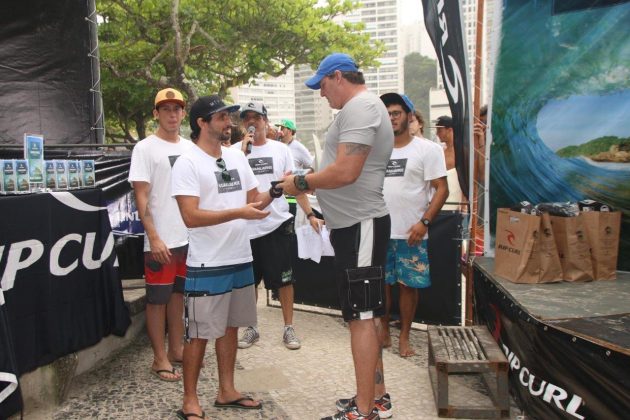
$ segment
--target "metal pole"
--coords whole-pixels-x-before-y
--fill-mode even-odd
[[[483,230],[480,231],[477,226],[478,220],[478,205],[479,183],[484,181],[479,173],[479,166],[477,153],[480,153],[475,146],[479,143],[476,138],[473,145],[474,160],[473,165],[473,187],[471,213],[471,239],[469,243],[468,249],[466,289],[466,317],[465,321],[466,325],[473,325],[473,260],[477,246],[477,235],[483,235]],[[478,0],[477,9],[476,34],[476,48],[474,93],[473,106],[475,123],[480,121],[481,74],[483,45],[483,30],[484,0]]]

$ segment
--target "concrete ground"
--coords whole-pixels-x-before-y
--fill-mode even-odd
[[[341,397],[350,397],[355,393],[354,372],[349,347],[349,331],[340,317],[296,311],[294,323],[296,331],[302,342],[302,349],[293,351],[286,349],[282,343],[282,317],[280,308],[267,306],[263,297],[258,305],[260,341],[250,348],[238,352],[236,366],[237,389],[264,401],[263,410],[218,409],[213,407],[218,379],[213,345],[209,345],[200,378],[199,389],[202,404],[208,419],[317,419],[335,412],[334,401]],[[133,343],[101,366],[75,379],[65,402],[52,413],[47,413],[43,419],[174,419],[176,410],[181,408],[182,382],[171,383],[160,381],[149,373],[152,357],[152,352],[146,334],[142,334]],[[402,359],[398,354],[397,330],[393,329],[393,346],[384,352],[385,377],[388,391],[392,397],[395,419],[438,419],[427,367],[427,337],[425,332],[412,330],[412,341],[418,355]],[[457,398],[463,402],[479,401],[486,402],[482,387],[464,378],[457,387]],[[512,403],[511,418],[519,418],[518,411]],[[39,418],[35,415],[26,418]]]

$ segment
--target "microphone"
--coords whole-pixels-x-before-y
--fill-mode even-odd
[[[252,152],[252,143],[251,141],[247,143],[246,148],[246,154],[248,154]],[[247,128],[248,135],[250,132],[251,134],[255,134],[255,126],[252,125]]]

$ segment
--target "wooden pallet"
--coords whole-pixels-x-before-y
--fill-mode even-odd
[[[439,417],[463,418],[499,418],[509,416],[508,377],[508,361],[486,328],[482,326],[452,327],[438,327],[430,326],[428,330],[429,356],[429,368],[436,405]],[[449,378],[450,374],[469,374],[481,376],[489,391],[492,404],[487,406],[467,405],[454,406],[449,404]]]

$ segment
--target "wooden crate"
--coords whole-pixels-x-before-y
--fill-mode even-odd
[[[429,368],[436,405],[439,417],[491,418],[509,417],[508,375],[508,361],[488,331],[484,326],[452,327],[440,327],[430,326],[428,330],[429,356]],[[492,404],[487,406],[467,405],[454,406],[449,404],[449,378],[450,374],[471,374],[481,376],[489,391]]]

